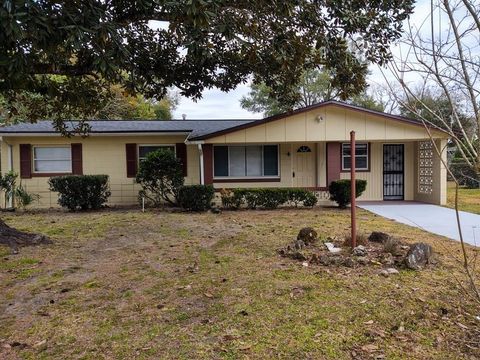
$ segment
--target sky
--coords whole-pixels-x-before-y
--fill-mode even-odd
[[[206,90],[203,94],[203,98],[195,102],[182,96],[178,106],[174,112],[174,119],[181,119],[184,113],[188,119],[255,119],[262,118],[262,114],[250,112],[241,108],[240,104],[240,100],[244,95],[248,94],[249,88],[248,84],[241,84],[234,90],[227,93],[221,91],[217,89]],[[414,13],[410,19],[410,23],[416,26],[420,26],[430,11],[430,0],[419,0],[416,4]],[[377,66],[370,66],[371,74],[368,81],[373,84],[379,80],[383,82],[383,77],[381,72]],[[399,48],[392,47],[394,54],[399,51]]]

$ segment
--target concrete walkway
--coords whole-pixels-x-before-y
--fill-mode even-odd
[[[395,220],[401,223],[416,227],[435,234],[444,236],[459,241],[459,234],[456,221],[455,210],[435,205],[413,202],[358,202],[357,206],[381,216]],[[470,213],[461,211],[460,215],[463,237],[465,242],[476,246],[480,246],[480,215]]]

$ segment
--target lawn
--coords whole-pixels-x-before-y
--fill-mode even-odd
[[[480,214],[480,189],[469,189],[462,187],[459,190],[458,202],[459,206],[459,210]],[[449,182],[448,185],[447,197],[448,207],[454,208],[455,204],[455,185],[453,182]]]
[[[459,263],[460,247],[457,243],[387,220],[364,211],[359,211],[359,227],[364,233],[379,229],[394,234],[407,242],[429,242],[438,254],[438,264],[420,272],[401,270],[400,274],[387,277],[380,276],[380,264],[353,268],[339,267],[303,266],[301,262],[280,257],[276,250],[294,239],[299,229],[306,225],[315,227],[322,238],[333,235],[341,236],[348,231],[348,212],[334,209],[288,209],[273,211],[246,211],[200,214],[128,211],[122,210],[77,214],[51,211],[28,214],[4,214],[6,222],[21,229],[47,234],[55,240],[53,245],[23,248],[18,255],[10,255],[9,249],[0,246],[0,359],[234,359],[238,358],[331,359],[458,359],[479,357],[477,308],[461,291],[459,280],[463,279]]]

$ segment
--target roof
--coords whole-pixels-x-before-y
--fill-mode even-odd
[[[256,120],[93,120],[87,122],[91,128],[90,133],[95,134],[110,134],[133,133],[188,133],[190,137],[200,137],[211,133],[215,133],[247,124]],[[58,133],[55,129],[51,121],[40,121],[36,123],[21,123],[0,128],[0,135],[19,134],[53,134]],[[67,121],[67,128],[73,129],[76,121]]]
[[[306,107],[262,119],[254,120],[231,120],[227,119],[223,120],[92,120],[87,122],[91,127],[90,133],[95,134],[147,133],[184,133],[188,134],[188,140],[203,140],[228,133],[266,123],[290,116],[321,108],[329,105],[353,110],[384,117],[393,121],[397,121],[423,127],[424,125],[421,121],[378,111],[368,109],[338,101],[330,100]],[[0,129],[0,135],[25,134],[37,135],[42,134],[54,134],[58,133],[54,128],[52,122],[48,121],[40,121],[36,123],[23,123],[6,126]],[[75,123],[74,121],[68,121],[68,127],[72,130]],[[444,131],[438,127],[437,130]]]

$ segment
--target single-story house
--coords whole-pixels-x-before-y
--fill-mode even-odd
[[[30,191],[40,195],[39,205],[45,207],[56,206],[57,194],[49,192],[47,181],[49,177],[67,174],[107,174],[110,178],[111,196],[109,201],[111,205],[136,204],[139,185],[134,182],[139,163],[148,152],[162,147],[171,148],[182,161],[186,184],[212,184],[216,189],[242,187],[299,187],[318,191],[320,199],[328,201],[327,187],[332,180],[350,178],[349,168],[352,154],[349,143],[350,131],[356,131],[356,152],[357,178],[367,180],[367,188],[360,199],[373,201],[394,200],[413,200],[445,205],[447,181],[446,170],[433,148],[426,130],[421,122],[394,115],[366,109],[337,101],[328,101],[286,113],[256,120],[90,121],[91,131],[87,137],[75,136],[69,138],[60,136],[49,121],[17,124],[0,128],[1,144],[1,173],[12,170],[20,174],[22,184]],[[444,158],[448,135],[437,129],[429,129]]]

